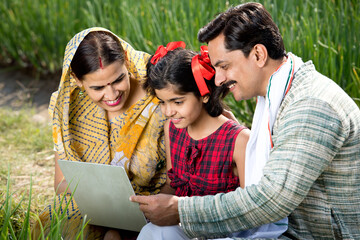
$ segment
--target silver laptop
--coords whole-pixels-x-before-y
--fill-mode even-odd
[[[137,203],[130,202],[129,198],[134,192],[125,170],[124,167],[101,164],[91,163],[72,161],[58,160],[59,165],[82,215],[84,217],[89,220],[91,224],[114,228],[136,231],[140,231],[147,222]]]

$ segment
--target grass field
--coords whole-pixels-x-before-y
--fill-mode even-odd
[[[137,49],[153,53],[158,45],[163,45],[170,41],[184,40],[188,47],[198,51],[200,45],[196,38],[198,29],[209,21],[217,13],[223,11],[232,5],[236,5],[246,1],[224,0],[192,1],[158,0],[154,1],[144,0],[101,1],[73,0],[2,0],[0,6],[0,35],[4,36],[0,42],[0,66],[24,70],[36,77],[49,74],[59,74],[61,67],[65,45],[74,34],[88,27],[97,26],[108,28],[130,43]],[[257,2],[262,2],[272,15],[284,38],[286,49],[303,58],[304,61],[312,60],[319,71],[332,79],[342,87],[360,107],[360,55],[358,50],[360,41],[360,0],[262,0]],[[30,229],[30,222],[35,222],[36,216],[53,197],[53,146],[50,125],[35,122],[31,119],[33,108],[15,112],[10,109],[0,109],[0,239],[27,239]],[[254,108],[254,100],[235,102],[231,96],[226,100],[240,121],[250,126]]]
[[[190,1],[160,0],[125,0],[119,1],[105,0],[99,1],[75,0],[54,0],[50,1],[34,0],[2,0],[0,4],[0,18],[7,21],[0,21],[0,36],[7,36],[0,43],[0,65],[14,65],[22,68],[26,68],[37,74],[55,73],[60,72],[65,45],[74,34],[86,28],[94,26],[101,26],[109,29],[129,42],[137,49],[153,53],[158,45],[164,45],[168,42],[182,40],[186,42],[188,47],[198,51],[200,44],[196,38],[198,30],[218,13],[245,0],[209,0],[205,1],[195,0]],[[286,49],[303,58],[304,61],[312,60],[319,71],[335,81],[360,105],[360,55],[358,49],[360,41],[360,0],[264,0],[260,2],[269,10],[279,27],[284,39]],[[242,102],[235,104],[237,108],[251,116],[252,110],[248,111]]]
[[[32,215],[40,212],[54,195],[53,186],[53,170],[54,162],[51,128],[46,123],[36,123],[30,118],[33,114],[33,110],[29,109],[22,111],[15,112],[10,109],[4,109],[0,108],[0,157],[1,161],[0,168],[0,239],[26,239],[26,237],[20,237],[21,231],[29,228],[25,220],[33,221]],[[30,197],[30,189],[32,193]],[[12,230],[14,236],[11,235]]]

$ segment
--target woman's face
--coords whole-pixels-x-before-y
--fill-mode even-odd
[[[130,90],[130,80],[128,72],[126,65],[117,61],[96,71],[89,74],[84,75],[82,82],[75,77],[78,86],[86,91],[91,100],[96,104],[104,109],[109,113],[113,115],[117,113],[120,114],[126,110],[122,108],[127,105],[125,104],[129,98]]]

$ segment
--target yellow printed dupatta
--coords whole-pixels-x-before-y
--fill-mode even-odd
[[[136,193],[145,195],[158,193],[160,186],[166,182],[165,155],[163,133],[163,126],[165,119],[161,114],[157,99],[147,95],[136,103],[120,116],[115,118],[110,125],[106,117],[105,111],[94,103],[86,93],[79,95],[79,90],[71,73],[70,63],[80,43],[89,32],[98,31],[104,31],[115,36],[126,52],[128,64],[128,70],[134,78],[140,81],[146,76],[146,63],[149,57],[147,53],[134,50],[129,44],[106,29],[97,27],[85,30],[75,35],[66,46],[61,79],[58,91],[52,95],[49,108],[49,112],[52,117],[53,137],[55,148],[61,159],[107,164],[124,165]]]

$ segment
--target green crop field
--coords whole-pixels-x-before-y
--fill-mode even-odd
[[[245,1],[221,0],[209,0],[205,1],[195,0],[182,1],[168,0],[123,0],[119,1],[105,0],[100,1],[70,0],[1,0],[0,5],[0,68],[6,69],[10,68],[21,71],[25,71],[35,77],[51,74],[59,77],[65,46],[74,34],[88,27],[99,26],[107,28],[133,45],[137,49],[153,54],[158,45],[164,45],[170,41],[185,41],[188,48],[198,51],[200,44],[197,40],[197,31],[218,13]],[[304,61],[312,60],[318,71],[332,79],[344,89],[360,107],[360,56],[359,52],[360,34],[360,1],[354,0],[265,0],[260,2],[270,11],[284,38],[286,50],[302,57]],[[0,239],[29,239],[30,227],[39,212],[46,204],[45,198],[50,201],[52,196],[48,185],[45,191],[41,191],[33,184],[31,189],[29,177],[22,189],[12,185],[21,171],[25,168],[11,167],[8,171],[8,166],[21,166],[38,161],[42,164],[49,165],[49,174],[53,174],[52,163],[52,144],[50,127],[37,125],[27,118],[28,114],[22,111],[15,119],[5,110],[0,110],[0,155],[2,159],[0,165]],[[250,127],[255,104],[253,100],[237,102],[229,95],[226,100],[239,120]],[[56,226],[61,227],[61,216],[59,216]],[[52,236],[60,239],[57,231]]]

